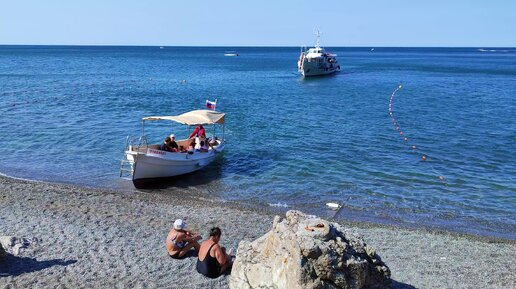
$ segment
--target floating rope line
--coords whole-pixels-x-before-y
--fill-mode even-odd
[[[393,113],[393,99],[397,92],[403,88],[403,85],[400,83],[396,89],[393,92],[390,97],[389,102],[389,116],[390,116],[394,126],[396,130],[403,140],[403,141],[408,143],[409,139],[403,131],[400,126]],[[416,153],[421,156],[421,161],[425,162],[428,160],[428,156],[426,154],[418,152],[417,149],[418,149],[417,145],[413,144],[411,145],[409,144],[411,149]],[[446,181],[445,180],[445,177],[437,172],[430,163],[428,163],[433,172],[437,175],[438,175],[438,179],[442,182]]]

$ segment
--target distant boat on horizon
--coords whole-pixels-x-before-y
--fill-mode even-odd
[[[298,61],[298,71],[305,77],[312,76],[325,75],[333,73],[340,70],[340,66],[336,58],[336,54],[327,53],[324,48],[320,47],[320,32],[317,30],[316,34],[317,38],[316,46],[307,50],[308,51],[302,51]]]
[[[239,56],[239,54],[235,51],[226,51],[224,54],[224,56],[234,57],[235,56]]]

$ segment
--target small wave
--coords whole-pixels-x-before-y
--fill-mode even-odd
[[[510,52],[510,50],[502,49],[504,50],[494,49],[487,49],[479,48],[481,49],[477,49],[477,51],[482,52],[500,52],[505,53]]]
[[[10,178],[12,179],[26,181],[40,183],[44,183],[46,182],[42,181],[31,179],[17,177],[5,174],[0,172],[0,176]]]
[[[281,207],[286,208],[289,206],[285,203],[277,202],[279,203],[269,203],[268,205],[272,207]]]

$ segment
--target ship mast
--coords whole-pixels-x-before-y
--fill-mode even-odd
[[[319,30],[320,29],[315,29],[314,32],[315,36],[316,34],[317,39],[316,44],[316,48],[320,48],[320,38],[321,34]]]

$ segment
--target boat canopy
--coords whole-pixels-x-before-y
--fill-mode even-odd
[[[220,124],[224,124],[224,120],[225,114],[221,112],[218,112],[210,110],[195,110],[180,115],[174,116],[156,116],[146,117],[141,120],[151,120],[149,121],[158,120],[168,120],[191,126],[198,125]]]

